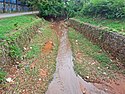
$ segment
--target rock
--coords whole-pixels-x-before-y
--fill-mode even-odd
[[[104,75],[106,75],[106,72],[103,72]]]
[[[99,69],[100,69],[100,67],[96,67]]]
[[[32,47],[29,48],[32,49]]]
[[[11,80],[13,79],[9,77],[9,78],[6,79],[6,81],[10,83],[15,81]]]
[[[39,82],[40,81],[43,79],[39,78]]]
[[[21,62],[16,62],[16,64],[19,64]]]
[[[27,50],[27,48],[25,47],[22,48],[25,50]]]
[[[91,77],[87,76],[85,77],[88,79]]]
[[[75,41],[78,42],[78,40]]]

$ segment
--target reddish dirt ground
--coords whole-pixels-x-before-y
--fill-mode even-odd
[[[125,77],[121,75],[117,75],[118,79],[110,79],[107,83],[106,81],[102,81],[102,84],[101,85],[97,84],[99,85],[96,84],[94,85],[101,89],[106,89],[104,90],[108,92],[108,94],[125,94]]]
[[[125,76],[123,74],[117,73],[115,71],[114,75],[115,73],[115,78],[109,78],[105,80],[105,78],[103,81],[103,77],[96,78],[95,76],[96,79],[95,79],[87,78],[89,79],[85,78],[87,81],[88,82],[94,83],[93,84],[93,85],[100,89],[105,91],[109,94],[125,94]],[[89,57],[85,57],[84,55],[83,54],[83,53],[78,52],[76,55],[76,59],[80,62],[77,63],[83,64],[81,63],[82,61],[81,60],[82,57],[83,58],[82,56],[81,58],[82,55],[84,56],[85,61],[86,59],[88,62],[92,62],[91,63],[90,67],[91,66],[94,64],[98,64],[98,62],[97,61],[93,61],[93,59]],[[89,76],[92,76],[97,73],[93,72],[92,71],[92,75]],[[123,69],[123,66],[122,67]],[[94,72],[94,69],[93,70]]]
[[[47,41],[45,44],[44,48],[42,50],[43,53],[46,54],[47,54],[52,51],[53,47],[53,42],[51,41]]]

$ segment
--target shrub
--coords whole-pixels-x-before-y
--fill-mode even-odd
[[[54,17],[59,16],[65,13],[63,13],[64,11],[63,12],[64,8],[64,5],[61,1],[57,0],[52,0],[50,1],[42,1],[42,3],[38,4],[38,7],[42,16],[53,16]]]
[[[47,16],[54,17],[65,16],[72,17],[76,15],[77,13],[78,15],[78,13],[81,9],[83,5],[81,0],[80,1],[70,0],[65,1],[61,0],[55,0],[47,1],[43,0],[39,5],[38,3],[38,9],[39,9],[42,16],[46,17]]]
[[[83,1],[79,0],[81,1],[70,0],[72,1],[68,1],[66,4],[66,12],[69,18],[70,17],[71,17],[79,15],[82,7],[83,7]]]
[[[83,14],[84,13],[86,15],[91,15],[100,16],[108,18],[121,18],[125,17],[125,5],[124,0],[92,0],[84,6]]]

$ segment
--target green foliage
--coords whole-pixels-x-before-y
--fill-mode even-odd
[[[61,16],[59,15],[63,14],[64,10],[63,12],[64,8],[64,4],[59,0],[50,0],[52,1],[45,0],[47,1],[43,0],[42,1],[38,6],[39,9],[42,16]]]
[[[0,83],[3,82],[5,77],[7,73],[0,68]]]
[[[36,19],[36,17],[31,15],[28,15],[24,16],[20,16],[3,19],[0,19],[0,39],[6,39],[7,38],[7,34],[8,35],[14,31],[15,31],[21,28],[22,27],[23,27],[32,22]]]
[[[109,18],[121,18],[125,17],[125,1],[123,0],[91,0],[91,1],[85,4],[83,11],[84,14],[88,15],[92,15],[104,17]]]
[[[97,18],[89,16],[84,16],[80,17],[79,16],[75,17],[76,19],[82,22],[90,23],[90,24],[101,27],[101,26],[106,27],[109,29],[111,29],[107,31],[117,32],[123,35],[125,35],[125,19],[119,20],[120,19],[115,20],[111,19],[104,19],[106,20],[99,18]]]
[[[32,49],[27,53],[27,58],[29,58],[30,59],[35,57],[38,56],[39,52],[40,54],[40,46],[38,45],[32,45]]]
[[[7,21],[10,22],[14,22],[9,24],[7,23],[8,26],[6,27],[0,28],[0,30],[3,29],[5,29],[3,32],[1,31],[3,36],[4,35],[7,36],[3,39],[6,41],[1,42],[1,45],[3,45],[6,52],[5,55],[11,57],[11,59],[15,61],[17,60],[21,60],[22,58],[23,47],[25,44],[26,46],[29,40],[27,40],[28,37],[28,39],[36,32],[36,28],[39,28],[41,25],[42,21],[41,19],[37,19],[35,16],[30,16],[32,15],[28,16],[22,16],[9,18],[0,20],[1,23],[0,24],[2,24],[2,25],[6,23]],[[11,26],[11,25],[15,27],[20,28],[15,32],[8,32],[10,33],[6,34],[6,30],[8,30],[4,28],[12,27]],[[15,20],[19,21],[17,25],[16,23],[14,26],[15,21],[14,23]],[[12,29],[8,29],[13,31],[16,29],[14,28],[10,28]],[[23,26],[23,27],[21,26],[22,24]]]
[[[54,17],[65,16],[72,17],[78,14],[81,9],[83,5],[83,2],[81,1],[70,0],[63,2],[65,1],[59,0],[54,0],[48,1],[42,0],[40,4],[38,4],[38,7],[40,11],[42,16],[50,16]]]
[[[74,68],[76,72],[77,73],[86,80],[88,81],[92,81],[98,78],[99,77],[103,77],[101,78],[106,79],[108,78],[109,80],[109,77],[114,77],[114,74],[112,74],[112,70],[121,72],[118,70],[120,70],[117,66],[116,64],[112,63],[112,62],[106,53],[102,51],[100,47],[91,43],[90,41],[85,38],[86,37],[82,35],[84,34],[80,34],[80,33],[75,31],[75,30],[71,28],[71,29],[68,30],[71,32],[68,32],[69,38],[72,45],[73,54],[75,59],[74,60],[74,66],[75,64]],[[88,75],[89,78],[85,79]],[[107,78],[104,77],[106,76]]]
[[[87,1],[85,0],[81,0],[77,1],[73,0],[71,0],[67,2],[66,5],[66,11],[68,16],[71,17],[78,15],[82,14],[81,13],[81,10],[83,6],[83,4]]]
[[[71,29],[72,30],[69,30],[73,32],[69,32],[69,37],[70,39],[76,41],[74,40],[78,40],[80,42],[78,43],[82,43],[78,45],[81,52],[85,52],[83,53],[91,57],[96,60],[102,64],[102,66],[109,66],[107,65],[111,63],[111,62],[110,58],[106,55],[107,54],[103,52],[99,53],[101,51],[102,51],[100,47],[96,45],[94,45],[81,34],[80,33],[76,33],[75,31]],[[75,45],[77,46],[76,43]]]
[[[9,53],[10,57],[12,57],[14,59],[21,59],[22,53],[22,49],[21,51],[20,47],[17,46],[19,45],[13,44],[12,43],[9,47],[9,51],[10,49]]]
[[[30,74],[30,66],[28,65],[26,66],[25,67],[25,71],[29,76]]]

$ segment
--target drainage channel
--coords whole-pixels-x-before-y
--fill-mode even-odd
[[[80,76],[76,75],[76,74],[73,68],[74,64],[73,63],[73,59],[70,43],[68,39],[68,34],[67,36],[68,31],[67,27],[66,29],[63,22],[61,22],[57,25],[56,23],[54,27],[58,28],[55,30],[60,34],[59,37],[60,44],[57,57],[56,62],[57,62],[56,67],[56,69],[53,80],[52,81],[49,86],[47,91],[46,94],[107,94],[107,93],[101,90],[100,90],[93,85],[94,84],[88,83],[81,78]]]

